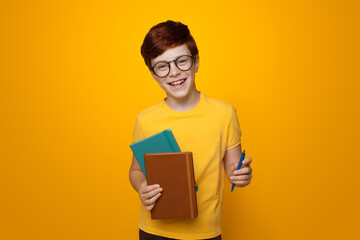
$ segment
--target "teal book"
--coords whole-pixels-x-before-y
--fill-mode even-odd
[[[144,174],[145,178],[146,178],[145,162],[144,157],[144,153],[160,153],[177,152],[181,152],[180,148],[171,130],[168,129],[156,134],[134,143],[130,145],[132,151]],[[197,192],[199,188],[195,182],[196,187],[195,188]]]
[[[181,152],[179,147],[171,130],[168,129],[161,132],[139,141],[130,145],[135,157],[139,164],[143,172],[145,177],[146,177],[145,163],[144,158],[144,153],[156,153],[177,152]]]

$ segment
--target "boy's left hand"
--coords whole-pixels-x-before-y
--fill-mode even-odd
[[[237,168],[238,163],[234,164],[231,168],[231,169],[232,175],[231,173],[230,179],[235,185],[237,187],[244,187],[250,184],[252,176],[252,169],[250,166],[252,159],[249,157],[248,157],[243,160],[241,168],[238,171]]]

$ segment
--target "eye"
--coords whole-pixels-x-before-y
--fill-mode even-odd
[[[187,57],[183,57],[179,59],[178,58],[177,63],[178,65],[182,65],[187,63],[188,62],[188,58]]]
[[[159,70],[166,70],[168,67],[169,66],[165,63],[159,63],[156,65],[156,69]]]

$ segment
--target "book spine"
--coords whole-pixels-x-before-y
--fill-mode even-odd
[[[188,185],[190,208],[190,218],[196,218],[197,216],[197,206],[196,199],[194,182],[192,176],[194,174],[193,163],[192,154],[186,154],[186,159],[188,178],[188,182],[187,180]]]

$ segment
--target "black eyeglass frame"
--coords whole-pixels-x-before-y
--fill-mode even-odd
[[[188,71],[193,66],[194,62],[194,60],[195,56],[187,55],[182,55],[180,56],[174,60],[166,62],[167,61],[161,61],[157,63],[152,67],[150,68],[153,73],[157,76],[161,78],[167,77],[169,74],[171,70],[171,64],[169,63],[174,62],[175,65],[179,70],[184,71]],[[192,60],[191,64],[189,68],[185,70],[180,69],[177,64],[177,60],[185,56],[190,57]],[[161,63],[165,63],[167,64],[169,69],[168,73],[164,76],[160,76],[155,73],[154,69],[156,65],[157,65]]]

